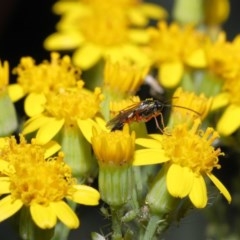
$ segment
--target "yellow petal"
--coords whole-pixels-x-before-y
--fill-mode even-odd
[[[77,6],[78,8],[80,4],[79,2],[65,1],[59,1],[61,2],[56,2],[53,6],[53,11],[54,13],[59,15],[69,11],[71,11],[75,9],[77,9]]]
[[[201,175],[197,177],[195,175],[193,185],[191,190],[189,194],[189,197],[193,204],[196,208],[203,208],[206,206],[207,202],[207,191],[205,182],[202,176]]]
[[[39,114],[41,115],[35,116],[31,118],[24,124],[24,128],[22,132],[23,134],[27,134],[35,131],[45,124],[50,120],[53,118],[47,117],[46,116]]]
[[[92,67],[101,59],[102,55],[102,51],[99,47],[92,44],[84,44],[83,47],[82,47],[75,51],[72,58],[74,64],[80,67],[84,70],[88,69]]]
[[[72,194],[71,199],[75,202],[80,203],[78,204],[91,205],[98,205],[99,203],[100,196],[99,192],[95,189],[91,187],[84,185],[75,185],[74,188],[78,191],[76,191]]]
[[[10,192],[10,184],[9,177],[0,177],[0,195],[5,194]]]
[[[58,218],[68,227],[72,229],[73,228],[78,228],[79,224],[80,224],[79,220],[77,216],[71,208],[63,201],[59,201],[57,202],[53,202],[51,203],[51,207]]]
[[[65,31],[67,32],[55,33],[54,33],[46,38],[44,42],[44,48],[48,50],[54,51],[55,50],[70,50],[74,49],[78,47],[82,44],[84,40],[82,36],[75,31]]]
[[[46,101],[44,94],[34,93],[30,93],[26,98],[26,99],[24,103],[24,109],[27,115],[30,117],[38,115],[44,111],[44,105]]]
[[[96,126],[96,123],[91,119],[82,120],[78,119],[77,122],[78,125],[82,133],[87,140],[87,141],[91,143],[92,134],[92,130],[93,126]]]
[[[187,57],[186,62],[189,66],[197,68],[203,68],[207,66],[207,62],[206,55],[204,50],[200,48],[201,49],[198,49],[193,52]]]
[[[133,30],[129,31],[129,39],[134,42],[137,43],[141,44],[145,44],[149,42],[149,36],[145,30],[137,29],[131,29]]]
[[[169,160],[169,157],[165,155],[165,153],[163,150],[159,149],[141,149],[135,151],[133,165],[135,166],[148,165],[161,163],[165,162]]]
[[[137,138],[135,141],[135,143],[146,148],[155,149],[162,149],[162,146],[160,142],[154,139],[141,138]]]
[[[146,66],[150,64],[150,61],[148,57],[144,52],[144,51],[135,45],[133,44],[127,44],[120,50],[122,53],[122,58],[128,58],[141,65]],[[119,53],[119,48],[118,51]]]
[[[155,19],[166,18],[168,15],[167,11],[162,7],[158,5],[151,3],[142,3],[140,7],[141,7],[141,9],[144,13],[145,14],[149,17]]]
[[[139,9],[133,8],[131,9],[129,9],[128,14],[129,18],[131,23],[138,26],[146,26],[148,22],[148,19],[144,16],[142,12],[139,11]]]
[[[215,110],[225,106],[229,103],[230,97],[229,93],[221,93],[213,97],[213,101],[211,106],[211,110]]]
[[[235,105],[231,104],[233,105],[229,105],[218,122],[217,127],[217,131],[221,134],[226,136],[230,135],[240,127],[240,106]]]
[[[0,173],[4,174],[9,175],[9,162],[5,160],[0,159]]]
[[[14,214],[21,208],[23,204],[21,200],[18,199],[14,201],[13,200],[11,196],[12,195],[9,195],[0,200],[0,222],[1,222],[6,219],[10,217]]]
[[[102,118],[98,117],[95,117],[95,120],[97,124],[100,128],[101,130],[108,131],[107,127],[106,126],[107,122]]]
[[[160,142],[161,144],[163,137],[163,135],[161,134],[149,134],[148,136]]]
[[[45,146],[46,150],[44,156],[45,159],[51,156],[59,150],[61,149],[61,144],[60,146],[57,142],[53,141],[50,141],[46,144],[45,144],[44,148]]]
[[[37,133],[36,138],[37,142],[40,144],[46,144],[48,142],[59,132],[63,125],[65,121],[64,119],[55,119],[53,118],[46,123],[46,124],[41,127]]]
[[[231,196],[230,194],[224,185],[220,182],[218,178],[217,178],[212,174],[208,173],[210,174],[207,174],[208,176],[215,185],[220,191],[222,193],[229,203],[231,202]]]
[[[167,187],[170,194],[175,197],[179,197],[181,198],[186,197],[189,193],[191,189],[193,184],[193,180],[194,176],[192,171],[189,168],[185,167],[181,167],[180,165],[176,164],[172,164],[169,168],[168,172],[167,173],[167,180],[166,178],[167,183]]]
[[[56,215],[51,207],[51,205],[45,206],[37,204],[32,204],[30,207],[31,216],[36,224],[38,226],[43,229],[48,229],[53,227],[56,225],[57,219]]]
[[[11,84],[7,87],[9,96],[12,101],[15,102],[22,98],[25,94],[22,87],[20,86],[22,85],[15,83],[17,84]]]
[[[180,81],[183,74],[184,69],[182,63],[177,61],[175,62],[171,62],[162,64],[160,69],[159,76],[159,80],[164,87],[168,88],[172,88],[179,84]]]

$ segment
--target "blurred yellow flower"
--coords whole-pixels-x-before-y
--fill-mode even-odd
[[[156,134],[151,134],[149,139],[140,138],[136,139],[136,143],[147,148],[145,149],[135,150],[135,159],[132,165],[146,165],[160,163],[166,163],[168,167],[166,178],[167,189],[172,196],[182,198],[188,196],[195,207],[202,208],[206,206],[208,200],[205,179],[204,179],[206,175],[211,180],[229,202],[231,202],[231,197],[228,191],[220,181],[214,176],[212,172],[214,168],[220,169],[219,159],[217,158],[223,154],[219,148],[215,150],[212,144],[218,137],[218,133],[211,128],[207,128],[205,131],[199,130],[200,120],[196,119],[191,127],[184,123],[173,127],[169,135],[169,132],[162,135]]]
[[[182,27],[176,23],[173,23],[168,26],[167,23],[162,21],[158,24],[157,28],[149,28],[150,40],[149,44],[150,51],[150,55],[154,65],[158,68],[158,78],[160,82],[164,87],[171,88],[179,84],[183,75],[186,70],[186,67],[190,67],[196,69],[203,68],[207,66],[206,55],[205,57],[204,46],[208,41],[208,37],[203,33],[197,30],[191,25],[187,25]]]
[[[61,151],[56,157],[50,157],[45,160],[51,151],[46,154],[45,148],[43,146],[36,144],[35,140],[28,144],[21,135],[19,144],[14,137],[5,139],[5,145],[1,143],[0,172],[4,174],[0,176],[0,194],[6,194],[0,201],[0,210],[1,212],[0,221],[7,219],[18,211],[24,206],[30,209],[31,217],[38,227],[45,229],[54,227],[58,219],[64,223],[68,228],[77,228],[80,224],[77,216],[70,207],[63,199],[67,198],[77,203],[88,205],[97,205],[100,197],[98,191],[88,186],[76,184],[76,179],[72,178],[70,167],[65,164],[63,160],[64,155]]]
[[[96,7],[104,9],[104,8],[111,12],[111,7],[116,7],[121,8],[126,15],[130,23],[137,26],[144,26],[148,24],[150,19],[158,20],[161,19],[166,18],[168,14],[166,10],[158,4],[144,2],[141,0],[134,0],[102,1],[100,4],[99,0],[80,0],[70,1],[62,0],[54,4],[53,10],[55,14],[68,14],[72,13],[76,11],[80,14],[85,14],[87,8],[91,8]]]
[[[108,88],[117,95],[117,94],[122,95],[126,95],[126,96],[135,94],[139,89],[141,85],[144,81],[144,79],[148,73],[149,69],[149,65],[140,65],[135,63],[135,64],[127,60],[117,61],[113,61],[109,59],[106,62],[104,69],[104,88]]]
[[[205,0],[204,2],[203,0],[204,6],[204,20],[206,24],[212,26],[216,25],[220,25],[224,23],[227,19],[229,17],[230,9],[230,4],[229,0],[210,0],[212,1]]]
[[[238,77],[239,71],[239,69],[240,57],[238,53],[240,50],[240,36],[236,36],[232,42],[228,41],[227,41],[225,32],[221,32],[213,43],[208,45],[206,49],[206,53],[209,71],[211,72],[220,78],[224,79],[234,78]]]
[[[146,76],[149,70],[149,65],[133,63],[129,60],[115,61],[109,58],[106,61],[104,68],[104,75],[103,92],[106,97],[103,101],[102,108],[102,112],[106,120],[110,120],[110,111],[109,107],[111,101],[121,100],[133,95],[138,91]]]
[[[213,99],[212,111],[213,110],[225,107],[224,112],[217,124],[217,129],[219,133],[226,136],[230,135],[236,131],[240,126],[240,99],[239,95],[240,89],[240,84],[239,80],[240,76],[240,57],[238,53],[240,50],[240,37],[238,36],[231,42],[226,41],[225,33],[219,36],[218,41],[211,47],[211,51],[208,52],[209,63],[210,71],[217,76],[222,79],[221,86],[221,90]]]
[[[73,57],[73,63],[80,67],[83,69],[88,69],[95,65],[99,60],[110,56],[112,59],[117,60],[127,58],[132,60],[135,62],[147,62],[149,61],[147,56],[141,48],[140,45],[148,43],[149,38],[145,29],[138,25],[144,25],[148,16],[153,16],[160,18],[158,15],[166,15],[164,11],[158,11],[159,7],[152,5],[145,5],[138,1],[121,1],[116,3],[115,1],[107,1],[99,3],[98,1],[77,1],[73,2],[61,1],[54,6],[55,12],[62,15],[62,17],[57,25],[57,32],[47,37],[44,43],[45,48],[48,50],[74,50]],[[139,26],[134,27],[134,23]]]

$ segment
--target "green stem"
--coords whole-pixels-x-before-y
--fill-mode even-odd
[[[120,240],[122,239],[121,222],[121,218],[120,214],[121,216],[119,209],[118,209],[111,207],[110,210],[111,208],[112,224],[112,228],[113,232],[112,236],[112,240]]]
[[[144,235],[142,240],[145,240],[154,239],[156,232],[157,229],[160,223],[165,221],[166,220],[162,220],[159,216],[155,215],[152,215],[149,221]]]

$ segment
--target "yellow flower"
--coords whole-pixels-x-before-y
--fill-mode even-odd
[[[151,3],[144,3],[143,1],[135,0],[125,0],[111,1],[101,2],[101,5],[107,4],[110,8],[111,4],[116,7],[116,5],[124,10],[129,20],[133,25],[142,26],[146,25],[149,23],[149,19],[160,19],[165,18],[167,17],[167,13],[165,9],[158,5]],[[99,1],[97,0],[82,0],[81,2],[91,6],[98,4],[99,6]],[[65,4],[62,4],[66,1],[60,1],[60,2],[56,4],[56,10],[60,9]],[[73,3],[72,6],[76,6]],[[66,2],[65,5],[66,7]]]
[[[226,38],[226,34],[223,32],[221,32],[215,42],[209,45],[206,49],[206,54],[208,63],[208,67],[209,71],[213,73],[220,78],[225,79],[223,80],[231,78],[238,77],[239,71],[239,67],[240,57],[238,53],[240,50],[240,37],[238,36],[231,42],[227,41]]]
[[[149,66],[145,65],[135,64],[127,60],[117,61],[113,61],[112,59],[108,58],[105,65],[104,70],[104,79],[103,92],[105,97],[102,106],[102,112],[106,120],[109,120],[109,115],[110,111],[109,107],[111,101],[121,100],[126,98],[135,94],[140,87],[144,80],[149,70]]]
[[[68,228],[77,228],[79,225],[79,221],[76,215],[63,199],[67,198],[77,203],[88,205],[97,205],[100,197],[98,191],[88,186],[76,184],[76,179],[72,178],[70,167],[65,164],[63,160],[63,153],[61,152],[55,157],[48,157],[56,147],[52,144],[51,151],[46,151],[43,146],[36,144],[35,140],[28,144],[21,135],[19,144],[14,137],[4,139],[7,143],[1,144],[0,157],[0,172],[4,174],[0,176],[0,194],[6,194],[0,201],[0,212],[1,210],[0,222],[13,215],[24,206],[29,208],[33,220],[37,226],[44,229],[54,227],[58,219],[64,223]]]
[[[135,132],[129,133],[129,128],[127,124],[123,127],[123,131],[117,131],[111,132],[103,131],[99,132],[97,129],[93,128],[92,143],[93,149],[98,161],[100,166],[108,166],[119,167],[128,166],[132,164],[135,146]]]
[[[62,14],[62,17],[60,21],[57,25],[57,32],[47,37],[44,43],[45,48],[48,50],[74,50],[73,59],[74,64],[81,67],[83,69],[88,69],[95,65],[101,58],[110,57],[114,59],[121,59],[128,58],[136,62],[148,62],[148,59],[146,55],[139,46],[148,42],[148,35],[144,29],[140,28],[133,28],[127,13],[127,7],[121,7],[126,5],[125,4],[108,1],[102,2],[100,4],[96,1],[87,1],[87,3],[75,2],[68,3],[64,1],[57,4],[58,13]]]
[[[172,88],[177,85],[180,81],[184,73],[186,67],[190,67],[195,69],[202,68],[206,67],[207,63],[204,48],[205,45],[208,40],[207,36],[202,33],[198,31],[191,25],[187,25],[182,28],[178,25],[175,22],[168,26],[166,22],[159,22],[158,28],[149,28],[150,40],[149,44],[150,51],[150,55],[154,65],[158,68],[158,76],[159,80],[164,87]]]
[[[54,52],[55,53],[51,53],[51,61],[44,60],[43,62],[36,66],[34,59],[30,57],[25,57],[21,58],[20,64],[14,69],[14,73],[17,74],[17,83],[9,85],[8,90],[10,96],[13,101],[17,101],[18,100],[26,95],[31,96],[32,93],[37,94],[47,93],[53,90],[57,90],[75,85],[78,80],[80,80],[80,69],[73,66],[71,60],[69,56],[65,56],[61,59],[59,54]]]
[[[144,65],[134,64],[127,60],[117,61],[113,61],[108,59],[108,60],[105,65],[104,70],[104,88],[110,88],[112,92],[115,92],[115,94],[124,95],[128,95],[136,93],[136,91],[140,89],[139,88],[143,82],[149,70],[149,66],[148,65]]]
[[[224,87],[225,85],[225,92],[224,90],[215,97],[214,96],[213,103],[213,109],[215,109],[221,107],[225,107],[224,111],[217,124],[217,129],[221,135],[228,136],[232,134],[239,129],[240,125],[240,102],[239,95],[240,87],[239,78],[235,78],[237,79],[232,79],[225,82]]]
[[[222,84],[221,91],[213,99],[213,103],[212,110],[213,110],[225,107],[224,112],[217,124],[217,129],[220,134],[226,136],[230,135],[236,131],[240,126],[240,96],[239,98],[240,85],[239,81],[240,75],[240,58],[238,53],[240,50],[240,37],[238,36],[231,42],[225,42],[225,36],[223,35],[216,44],[213,48],[210,58],[211,62],[211,71],[219,76],[223,79]]]
[[[26,134],[37,130],[36,138],[39,143],[44,144],[46,143],[56,135],[65,126],[72,128],[77,126],[83,134],[88,141],[90,141],[90,133],[94,124],[94,120],[100,108],[100,103],[103,97],[99,88],[96,88],[94,92],[92,92],[84,88],[83,87],[84,82],[79,81],[77,86],[75,87],[63,89],[63,88],[59,91],[49,92],[45,97],[37,95],[33,95],[25,104],[25,109],[27,114],[32,117],[25,123],[23,133]]]
[[[132,196],[133,186],[134,186],[133,182],[132,163],[134,154],[135,146],[135,132],[129,133],[129,129],[128,125],[124,125],[123,131],[106,132],[108,131],[100,131],[93,127],[92,146],[95,154],[98,161],[99,167],[99,175],[98,177],[99,189],[102,199],[112,207],[120,206],[128,202]]]
[[[162,134],[164,135],[154,134],[150,135],[151,139],[137,139],[136,143],[147,148],[138,150],[135,153],[135,159],[132,165],[144,165],[160,163],[166,163],[168,167],[166,175],[166,183],[168,191],[172,196],[182,198],[188,196],[195,207],[202,208],[206,206],[208,200],[205,179],[206,175],[211,180],[229,202],[231,201],[231,197],[228,191],[220,181],[214,176],[212,172],[214,168],[220,169],[220,166],[218,157],[223,154],[220,149],[214,149],[212,144],[218,137],[218,133],[211,128],[207,128],[205,131],[199,130],[200,120],[196,119],[190,129],[186,124],[175,125],[170,134]]]
[[[173,109],[172,107],[172,112],[168,126],[172,126],[176,125],[180,123],[188,122],[191,124],[194,119],[199,118],[202,120],[206,117],[209,111],[212,103],[212,98],[206,98],[204,94],[197,95],[193,92],[189,92],[185,91],[184,92],[182,88],[177,88],[173,96],[172,103]]]

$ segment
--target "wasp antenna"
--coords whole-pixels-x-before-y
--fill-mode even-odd
[[[176,107],[191,111],[192,112],[196,113],[198,116],[202,116],[200,115],[202,114],[190,108],[182,106],[177,105],[173,105],[169,104],[170,105],[165,105],[171,107]]]

